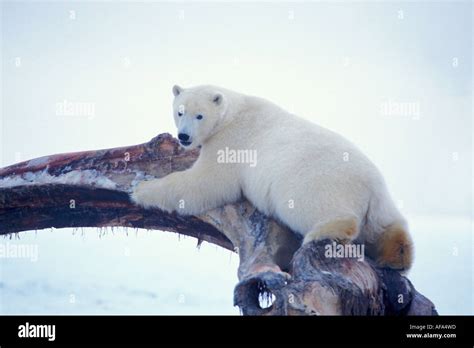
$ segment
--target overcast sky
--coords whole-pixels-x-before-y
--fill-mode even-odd
[[[344,135],[361,148],[381,170],[401,211],[408,216],[452,216],[469,218],[473,213],[472,182],[472,2],[388,2],[286,3],[268,2],[236,4],[173,2],[154,3],[64,2],[2,2],[2,92],[2,105],[0,121],[0,162],[1,166],[48,154],[119,146],[144,142],[163,132],[176,134],[171,113],[172,85],[213,84],[269,99],[287,109]],[[86,109],[66,116],[57,106],[65,101]],[[469,236],[471,229],[467,225],[462,232]]]
[[[144,142],[160,132],[175,132],[171,113],[172,85],[214,84],[267,98],[294,112],[343,134],[361,147],[382,170],[393,194],[405,211],[420,214],[467,214],[471,211],[472,181],[472,103],[472,53],[471,6],[469,2],[452,4],[448,3],[306,3],[289,4],[265,3],[226,4],[154,3],[7,3],[3,4],[3,92],[2,163],[6,165],[24,159],[60,152],[107,147]],[[56,104],[65,100],[94,106],[94,117],[61,115],[56,112]]]

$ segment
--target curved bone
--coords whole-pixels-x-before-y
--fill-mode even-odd
[[[323,250],[329,241],[312,242],[301,247],[301,238],[287,228],[262,214],[246,200],[215,209],[200,216],[183,217],[176,214],[169,214],[156,209],[144,209],[133,204],[128,195],[135,184],[141,180],[154,177],[160,178],[174,171],[185,170],[191,166],[199,155],[198,151],[184,152],[170,134],[161,134],[144,144],[110,149],[54,155],[31,160],[0,169],[0,234],[5,234],[46,228],[119,226],[170,231],[197,238],[199,243],[206,241],[237,252],[240,259],[238,274],[240,281],[234,292],[234,301],[246,315],[303,315],[307,314],[328,315],[427,315],[436,314],[433,304],[415,290],[409,280],[392,270],[376,268],[369,260],[326,258]],[[274,295],[274,303],[268,308],[262,309],[258,298],[263,294]]]

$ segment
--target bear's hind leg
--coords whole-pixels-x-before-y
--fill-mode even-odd
[[[406,271],[411,267],[413,259],[413,244],[410,236],[406,229],[401,224],[395,223],[388,226],[380,235],[376,243],[375,252],[376,252],[375,259],[377,263],[380,267],[387,267],[402,271]]]
[[[314,226],[311,231],[306,234],[304,238],[303,243],[304,244],[308,243],[314,240],[320,240],[328,238],[329,239],[336,240],[342,243],[347,243],[357,238],[359,231],[359,223],[358,219],[354,216],[347,216],[345,217],[337,218],[323,223],[319,223]]]

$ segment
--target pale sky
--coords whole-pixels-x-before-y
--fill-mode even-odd
[[[0,119],[0,165],[5,166],[19,161],[55,153],[113,147],[144,142],[163,132],[176,133],[171,113],[172,85],[213,84],[269,99],[293,112],[342,134],[359,146],[381,170],[400,209],[406,216],[471,219],[473,214],[472,29],[472,2],[300,2],[296,3],[266,2],[227,3],[155,2],[2,2],[1,9],[2,105]],[[58,115],[56,105],[65,101],[93,107],[94,115]],[[472,243],[472,231],[467,223],[458,229],[467,244]],[[430,253],[429,237],[420,247],[425,255]],[[227,264],[220,270],[225,274],[237,272]],[[462,280],[472,291],[472,276]],[[230,286],[237,280],[233,274],[226,284]],[[74,248],[74,241],[65,240],[63,244]]]

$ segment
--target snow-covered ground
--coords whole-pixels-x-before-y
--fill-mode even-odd
[[[38,257],[32,252],[29,258],[5,258],[1,260],[0,301],[0,313],[83,314],[238,314],[238,310],[232,306],[233,285],[237,282],[236,271],[239,259],[229,251],[204,243],[200,249],[196,249],[196,240],[165,232],[128,229],[128,233],[123,229],[108,230],[100,235],[97,229],[80,230],[64,229],[22,233],[19,240],[1,240],[5,244],[20,243],[37,246]]]
[[[232,304],[233,288],[237,281],[236,272],[238,264],[237,256],[227,251],[206,243],[197,249],[195,240],[157,231],[128,230],[128,236],[124,229],[107,230],[100,234],[97,229],[71,230],[72,229],[21,233],[18,239],[4,239],[0,240],[3,250],[0,271],[0,314],[225,314],[236,315],[238,311]],[[418,290],[433,301],[441,314],[473,314],[473,250],[472,227],[470,218],[413,217],[409,219],[416,246],[416,259],[414,267],[409,276]],[[24,246],[22,258],[11,257],[20,244]]]
[[[0,167],[36,158],[31,165],[44,163],[45,155],[140,144],[163,132],[177,134],[171,111],[173,84],[190,86],[210,83],[268,99],[312,122],[336,131],[355,143],[380,169],[402,213],[429,214],[436,218],[408,217],[416,247],[416,262],[409,276],[419,291],[433,300],[441,314],[473,314],[473,254],[471,217],[473,212],[472,43],[472,4],[468,2],[326,1],[268,2],[120,1],[0,1],[2,74],[0,89]],[[110,231],[100,238],[96,229],[84,230],[84,234],[63,230],[20,233],[20,240],[0,239],[0,248],[31,244],[30,252],[38,251],[38,259],[0,258],[0,313],[78,313],[239,314],[231,304],[238,262],[237,256],[206,243],[197,251],[196,240],[158,232]],[[59,180],[97,183],[95,171],[67,174]],[[0,186],[51,181],[51,177],[44,173],[17,181],[1,180]],[[104,181],[99,184],[114,188],[114,183]],[[202,45],[204,37],[215,44]],[[440,217],[442,213],[465,217]]]

